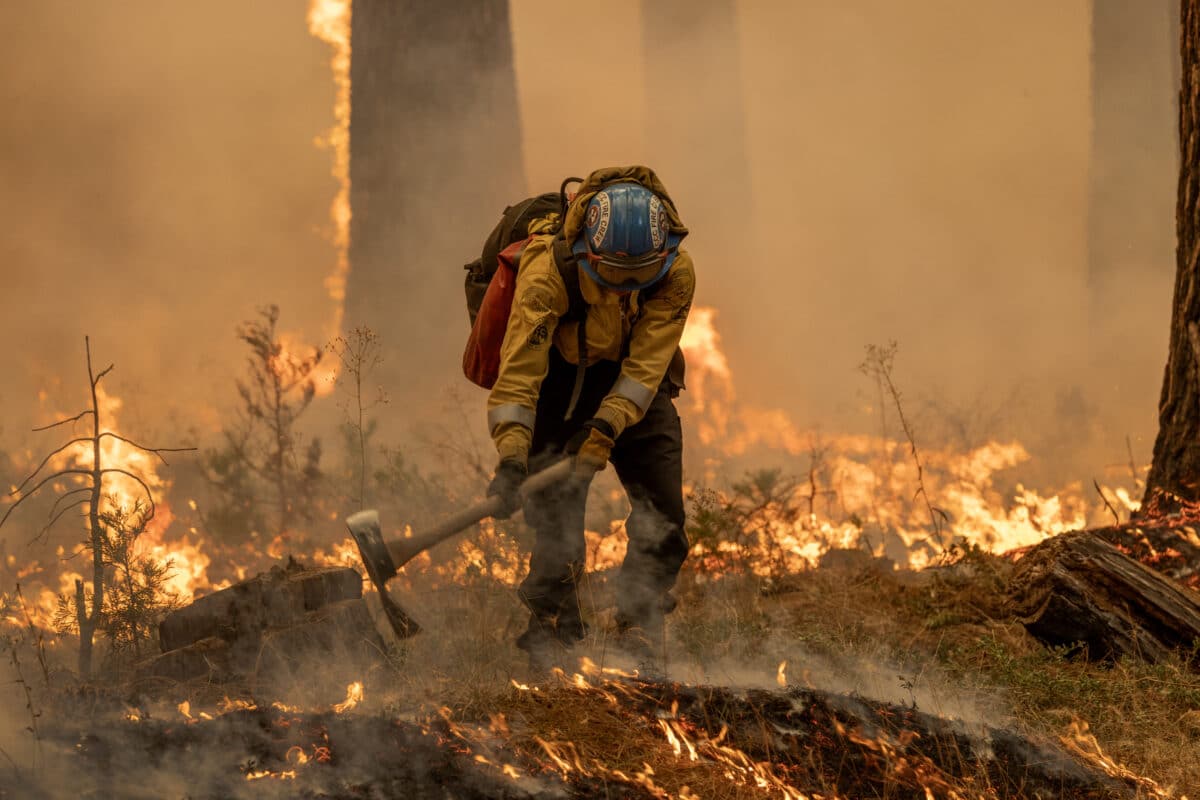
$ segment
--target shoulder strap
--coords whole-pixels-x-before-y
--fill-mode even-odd
[[[583,297],[580,285],[577,258],[561,233],[553,241],[552,249],[555,263],[566,289],[568,297],[568,311],[561,319],[577,323],[578,364],[572,394],[563,418],[566,420],[572,417],[581,395],[586,371],[589,364],[586,327],[588,305]]]
[[[588,306],[583,297],[580,285],[577,258],[563,236],[559,234],[553,241],[553,254],[555,263],[566,289],[569,301],[567,314],[563,318],[570,321],[577,321],[585,318]]]

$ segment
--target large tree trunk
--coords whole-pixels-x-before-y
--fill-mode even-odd
[[[1183,0],[1181,12],[1181,86],[1179,106],[1179,137],[1181,153],[1176,215],[1177,239],[1176,276],[1168,360],[1165,371],[1159,410],[1159,427],[1151,469],[1147,479],[1146,504],[1158,494],[1166,493],[1191,502],[1200,500],[1200,262],[1200,204],[1200,52],[1200,0]]]
[[[504,0],[354,0],[352,20],[351,202],[352,210],[350,262],[344,323],[348,329],[367,324],[380,335],[385,357],[378,376],[393,398],[402,402],[433,394],[454,377],[467,333],[459,267],[477,256],[484,239],[505,205],[524,194],[518,111],[508,3]]]

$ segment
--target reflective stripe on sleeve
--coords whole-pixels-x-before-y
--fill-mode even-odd
[[[643,412],[647,409],[655,394],[655,390],[650,389],[624,374],[622,374],[615,384],[612,390],[613,394],[626,398],[636,405]]]
[[[489,409],[487,417],[488,421],[489,431],[494,432],[498,426],[504,423],[513,422],[524,426],[533,431],[536,417],[534,410],[520,404],[505,404]]]

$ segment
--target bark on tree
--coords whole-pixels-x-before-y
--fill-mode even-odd
[[[1180,171],[1177,194],[1176,225],[1177,234],[1176,275],[1168,359],[1165,371],[1159,408],[1159,429],[1147,483],[1145,500],[1147,505],[1157,496],[1172,496],[1188,502],[1200,501],[1200,97],[1200,0],[1183,0],[1181,7],[1180,41],[1181,85],[1179,104]]]
[[[344,327],[367,326],[379,334],[384,356],[377,377],[399,406],[440,387],[455,374],[467,332],[459,267],[476,257],[484,239],[506,205],[525,195],[509,7],[507,0],[355,0],[352,18],[351,202],[352,210],[350,259]]]
[[[1088,658],[1104,659],[1130,655],[1154,662],[1163,660],[1176,650],[1190,648],[1200,637],[1200,596],[1126,555],[1089,531],[1057,536],[1038,545],[1021,558],[1009,585],[1009,598],[1018,617],[1032,635],[1049,646],[1086,645]]]

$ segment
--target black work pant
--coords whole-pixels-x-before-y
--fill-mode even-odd
[[[616,582],[618,620],[627,625],[651,625],[674,605],[668,594],[688,553],[682,492],[682,439],[680,421],[665,380],[650,404],[642,420],[626,429],[617,440],[610,459],[633,507],[625,525],[630,543]],[[524,515],[536,533],[528,575],[519,588],[521,599],[540,621],[578,616],[577,584],[585,568],[584,518],[588,486],[580,480],[570,480],[527,499]],[[565,419],[578,370],[552,348],[549,371],[540,391],[530,457],[531,472],[560,459],[567,441],[592,417],[619,376],[619,365],[605,360],[589,367],[574,413]]]

